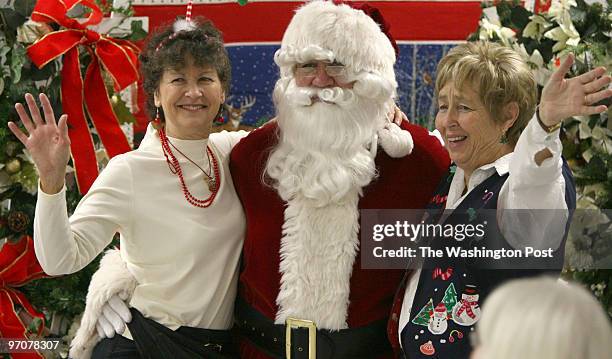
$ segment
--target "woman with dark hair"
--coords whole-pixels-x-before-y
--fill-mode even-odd
[[[212,121],[219,115],[230,83],[230,63],[219,32],[209,20],[180,20],[172,26],[164,27],[150,38],[141,56],[148,112],[155,117],[138,149],[112,158],[69,219],[66,207],[64,178],[70,154],[66,114],[57,123],[47,97],[40,94],[44,115],[40,114],[34,96],[26,94],[29,116],[21,103],[15,107],[27,132],[23,132],[14,122],[8,125],[31,154],[41,175],[34,227],[34,239],[37,258],[48,275],[61,275],[76,272],[92,261],[111,241],[116,232],[120,232],[121,258],[138,283],[129,302],[133,319],[124,335],[105,339],[96,346],[92,357],[226,357],[233,349],[230,332],[245,222],[243,211],[235,191],[228,166],[230,150],[247,132],[226,132],[211,134]],[[124,320],[129,321],[130,313],[124,313]]]

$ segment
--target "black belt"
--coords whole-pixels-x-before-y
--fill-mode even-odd
[[[320,359],[345,358],[358,359],[375,358],[384,354],[393,352],[386,334],[387,320],[380,320],[364,327],[345,329],[337,331],[331,331],[323,329],[317,329],[308,321],[292,320],[287,322],[292,329],[287,333],[287,326],[277,324],[239,298],[236,304],[236,322],[240,335],[268,354],[276,358],[286,358],[286,343],[288,338],[291,344],[290,353],[291,359],[304,359],[313,358]],[[313,338],[316,338],[316,348],[311,352],[308,347],[313,348]]]

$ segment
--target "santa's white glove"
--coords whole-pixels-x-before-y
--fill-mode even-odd
[[[125,301],[126,299],[119,296],[126,296],[122,292],[118,295],[113,295],[103,306],[101,316],[97,319],[96,328],[98,335],[102,338],[112,338],[116,334],[122,334],[126,328],[126,323],[130,322],[132,318],[129,308]]]
[[[411,153],[414,147],[414,143],[410,132],[403,130],[395,123],[387,123],[384,128],[380,129],[378,132],[378,139],[379,143],[385,152],[392,158],[401,158]]]

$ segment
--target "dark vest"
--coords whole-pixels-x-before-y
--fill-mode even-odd
[[[429,257],[424,260],[408,324],[403,328],[401,335],[402,347],[407,358],[468,359],[472,350],[469,337],[480,316],[480,306],[493,289],[504,282],[515,278],[536,276],[544,273],[558,275],[562,268],[564,248],[570,221],[568,221],[565,234],[560,246],[554,253],[554,262],[546,264],[546,268],[528,265],[520,268],[539,268],[537,269],[490,269],[495,260],[491,259],[473,258],[459,258],[455,256],[444,256],[440,258]],[[435,250],[441,250],[446,254],[445,247],[449,245],[466,249],[475,247],[485,249],[513,249],[503,238],[495,217],[499,193],[508,176],[495,173],[472,190],[455,210],[440,223],[451,225],[488,222],[484,236],[474,236],[466,238],[460,242],[442,237],[435,237],[426,245]],[[429,206],[429,223],[437,223],[442,215],[454,173],[453,166],[440,184]],[[570,213],[570,219],[576,204],[576,196],[574,180],[567,164],[564,159],[562,172],[565,180],[565,200]]]

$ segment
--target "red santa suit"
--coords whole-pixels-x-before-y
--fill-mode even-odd
[[[247,225],[246,235],[243,249],[242,270],[239,281],[239,298],[274,322],[278,309],[277,302],[281,278],[279,268],[282,231],[286,203],[280,198],[273,187],[262,183],[263,174],[269,153],[278,141],[277,126],[272,123],[255,131],[241,141],[232,151],[230,165],[236,190],[245,210]],[[424,208],[441,177],[449,165],[448,155],[438,140],[421,127],[404,122],[401,127],[411,132],[414,142],[414,148],[411,154],[402,158],[392,158],[380,150],[375,160],[379,176],[364,188],[358,204],[359,209],[409,209]],[[362,327],[388,317],[395,292],[401,280],[402,270],[362,270],[358,256],[354,263],[352,273],[345,280],[351,282],[347,318],[348,328]],[[249,345],[242,345],[242,358],[268,358],[268,356]],[[320,283],[315,290],[326,290],[325,283]]]

